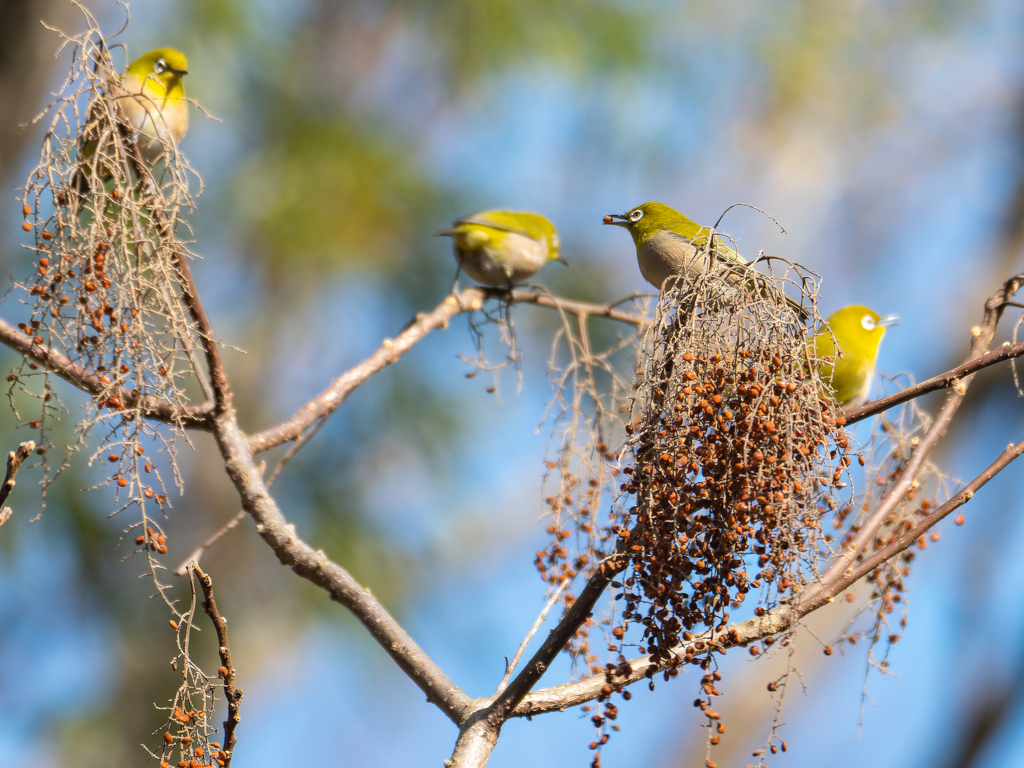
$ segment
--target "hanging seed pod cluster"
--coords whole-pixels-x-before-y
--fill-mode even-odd
[[[757,597],[756,616],[794,598],[814,577],[832,539],[823,532],[822,519],[849,498],[849,440],[806,338],[816,323],[814,276],[791,264],[786,279],[800,287],[804,302],[813,308],[808,324],[783,299],[779,281],[744,268],[725,268],[684,280],[662,294],[655,323],[641,357],[632,418],[626,429],[632,461],[625,468],[623,523],[617,527],[618,549],[629,561],[612,585],[622,616],[613,630],[602,713],[592,717],[605,743],[607,721],[614,718],[613,692],[627,693],[616,681],[630,672],[624,646],[628,641],[665,669],[665,680],[677,675],[681,665],[694,664],[703,668],[702,697],[695,702],[709,719],[709,745],[717,744],[725,728],[712,706],[720,677],[715,659],[729,643],[727,624],[751,593]]]
[[[608,327],[607,320],[596,320],[606,326],[593,328],[589,318],[560,315],[561,325],[554,337],[548,368],[553,392],[547,415],[552,429],[543,487],[549,544],[535,553],[534,566],[551,591],[568,578],[590,579],[601,559],[599,553],[614,545],[613,525],[618,519],[608,520],[607,511],[614,500],[620,472],[616,447],[621,445],[632,392],[629,377],[641,336],[642,318],[649,316],[646,305],[637,298],[629,306],[637,320],[635,325]],[[602,670],[599,657],[589,646],[590,622],[580,627],[566,647],[575,666],[594,675]],[[572,605],[575,597],[568,590],[561,600],[566,609]]]
[[[190,257],[178,231],[189,231],[180,214],[193,206],[188,181],[197,179],[173,146],[168,145],[156,167],[144,163],[121,105],[124,95],[107,44],[103,44],[89,14],[90,31],[63,41],[73,59],[61,92],[38,119],[48,124],[38,163],[27,179],[21,204],[24,230],[34,237],[27,249],[34,259],[31,275],[20,283],[29,317],[18,325],[34,344],[63,356],[95,378],[93,405],[78,427],[83,435],[98,426],[104,436],[92,460],[111,453],[114,470],[107,481],[116,486],[117,498],[142,505],[166,499],[166,490],[141,448],[148,437],[174,457],[173,440],[141,418],[150,402],[161,401],[182,408],[189,380],[196,381],[196,331],[183,296],[182,261]],[[38,444],[49,446],[50,421],[59,414],[50,378],[27,357],[8,377],[12,403],[17,393],[42,400],[42,414],[28,424],[39,431]]]
[[[766,610],[798,593],[814,576],[826,546],[821,521],[847,494],[849,441],[806,339],[810,330],[782,300],[775,281],[745,269],[742,285],[730,269],[683,282],[663,296],[655,329],[638,374],[641,379],[629,428],[633,464],[624,470],[629,479],[622,487],[633,500],[629,522],[618,529],[621,543],[630,554],[630,565],[621,584],[624,624],[642,624],[644,649],[661,663],[699,662],[707,668],[709,655],[723,639],[715,636],[686,647],[687,634],[705,629],[721,632],[750,592],[761,594],[759,610]]]

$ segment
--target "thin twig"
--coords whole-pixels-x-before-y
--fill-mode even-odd
[[[905,530],[891,543],[876,552],[843,575],[835,584],[833,594],[838,594],[883,563],[898,555],[920,538],[927,531],[940,521],[972,499],[976,492],[1014,460],[1024,453],[1024,440],[1016,444],[1010,444],[992,464],[946,502],[918,521],[912,528]],[[800,605],[801,613],[809,612],[829,601],[823,594]]]
[[[198,547],[190,553],[173,573],[179,576],[185,576],[190,565],[198,565],[199,560],[206,550],[220,539],[224,535],[229,531],[237,526],[245,517],[248,513],[243,509],[237,512],[226,524],[219,529]]]
[[[201,606],[213,623],[217,634],[219,655],[221,662],[219,673],[224,681],[224,691],[228,706],[228,715],[223,724],[224,734],[223,751],[225,755],[223,759],[225,768],[230,766],[234,747],[237,741],[235,731],[240,721],[239,706],[244,692],[235,685],[236,671],[232,664],[227,628],[227,621],[219,612],[215,602],[211,577],[201,570],[196,562],[190,566],[197,576],[205,598]]]
[[[551,596],[544,608],[522,642],[512,660],[507,666],[505,673],[497,688],[495,696],[499,695],[506,687],[524,652],[532,638],[546,619],[549,611],[569,584],[570,579],[564,579]]]
[[[22,464],[35,449],[35,442],[30,440],[20,444],[16,450],[8,453],[6,476],[0,490],[0,525],[5,524],[14,512],[11,508],[3,506],[16,484],[16,476]]]
[[[333,413],[357,387],[384,368],[398,361],[403,355],[433,330],[446,327],[452,318],[465,312],[479,310],[488,298],[502,298],[515,303],[528,303],[561,310],[582,316],[603,317],[639,326],[646,322],[641,315],[615,309],[616,304],[594,304],[568,300],[546,294],[517,289],[511,292],[477,287],[466,287],[458,294],[448,296],[430,312],[418,314],[395,338],[386,338],[380,348],[367,358],[335,379],[331,384],[289,419],[249,437],[250,450],[255,453],[267,450],[288,441],[297,440],[316,419]]]

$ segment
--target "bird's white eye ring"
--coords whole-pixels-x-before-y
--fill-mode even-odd
[[[644,215],[644,211],[640,209],[637,209],[630,214],[629,218],[631,222],[636,222],[640,220]]]
[[[167,69],[167,65],[166,60],[160,59],[155,63],[154,70],[158,74],[162,73]]]
[[[871,331],[876,328],[876,322],[873,317],[869,315],[865,315],[861,320],[861,324],[864,329]]]
[[[558,249],[560,246],[560,241],[559,237],[557,233],[552,234],[551,242],[554,249]]]

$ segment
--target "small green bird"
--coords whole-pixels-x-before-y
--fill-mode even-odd
[[[460,268],[474,280],[483,285],[498,288],[507,288],[529,279],[549,261],[556,260],[567,264],[560,254],[560,238],[553,224],[547,218],[535,213],[488,210],[458,219],[450,228],[435,232],[434,236],[447,236],[452,238],[455,256]]]
[[[186,56],[179,51],[168,47],[148,52],[133,62],[122,75],[121,81],[125,91],[130,97],[121,99],[120,103],[131,126],[139,133],[138,144],[143,160],[152,167],[165,151],[165,144],[173,146],[180,142],[187,132],[189,119],[188,106],[182,79],[188,73]],[[75,175],[72,186],[82,194],[89,189],[87,175],[91,172],[80,168]],[[87,138],[81,150],[81,156],[85,165],[96,154],[97,138]],[[108,179],[111,174],[105,167],[100,174]]]
[[[830,384],[835,398],[844,412],[857,408],[867,401],[880,344],[886,328],[899,323],[899,317],[895,315],[881,316],[866,306],[852,305],[840,309],[829,316],[826,321],[831,333],[824,328],[814,335],[814,355],[820,361],[829,357],[833,362],[823,361],[818,364],[819,375]],[[839,346],[838,355],[833,338],[833,334]]]
[[[643,277],[652,285],[662,291],[666,280],[681,274],[696,276],[704,273],[709,267],[707,254],[698,254],[701,247],[706,245],[709,228],[701,226],[669,206],[655,202],[647,202],[625,213],[604,216],[603,223],[624,227],[630,232],[636,246],[638,263]],[[714,251],[716,259],[722,264],[747,265],[747,261],[732,249],[725,246],[716,238]],[[808,313],[794,300],[786,296],[785,301],[790,304],[802,319],[806,319]]]

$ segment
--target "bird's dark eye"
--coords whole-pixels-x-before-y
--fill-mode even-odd
[[[155,63],[154,70],[157,74],[163,73],[168,68],[165,60],[160,59]]]
[[[631,222],[637,222],[643,217],[644,213],[642,209],[637,209],[630,214],[629,218]]]
[[[874,330],[876,326],[876,322],[874,318],[870,315],[864,315],[861,321],[861,325],[867,330],[870,331]]]

